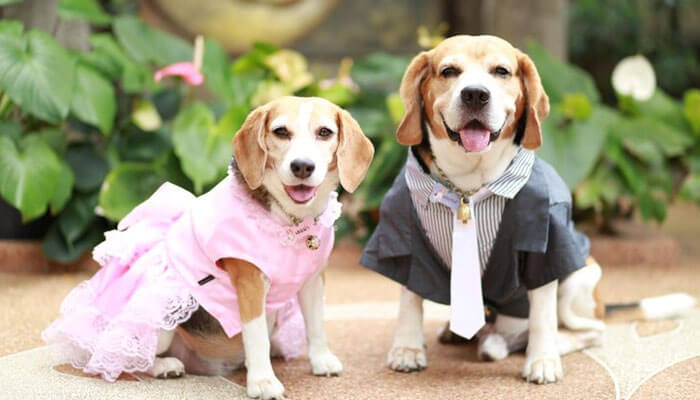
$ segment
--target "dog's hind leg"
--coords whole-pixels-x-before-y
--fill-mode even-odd
[[[174,330],[160,330],[159,333],[155,359],[153,365],[147,370],[145,372],[154,377],[164,379],[182,377],[185,373],[185,369],[183,363],[178,359],[174,357],[157,357],[168,351],[173,340],[175,332]]]

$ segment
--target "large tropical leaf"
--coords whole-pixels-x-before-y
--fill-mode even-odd
[[[91,192],[99,188],[102,184],[109,170],[108,162],[99,154],[93,146],[85,145],[76,145],[68,148],[65,158],[75,177],[75,188],[82,192]]]
[[[588,176],[599,158],[609,130],[612,125],[619,118],[615,112],[604,106],[598,106],[593,108],[590,119],[579,121],[568,121],[558,108],[553,108],[550,115],[543,125],[543,145],[538,151],[539,156],[551,163],[572,191],[582,180]]]
[[[214,115],[208,107],[201,103],[193,103],[179,113],[174,122],[173,129],[173,143],[175,152],[180,160],[183,171],[194,183],[196,192],[200,193],[205,185],[214,181],[223,173],[231,156],[230,143],[233,133],[229,130],[216,129]]]
[[[41,31],[34,30],[23,36],[5,33],[0,35],[0,88],[6,92],[14,102],[21,106],[24,110],[41,119],[51,122],[57,122],[65,118],[69,110],[73,94],[75,71],[75,60],[49,35]]]
[[[164,176],[158,172],[157,168],[153,164],[128,162],[121,164],[111,171],[106,178],[100,192],[99,199],[99,209],[104,216],[114,221],[118,221],[128,214],[133,208],[146,199],[165,181]]]
[[[545,48],[535,42],[530,41],[527,46],[528,53],[536,65],[544,87],[552,103],[558,103],[562,101],[566,94],[582,93],[593,103],[599,102],[599,93],[591,76],[583,70],[570,64],[563,63],[555,58],[547,52]]]
[[[162,31],[152,28],[147,25],[140,19],[134,16],[121,16],[116,18],[113,23],[113,29],[118,40],[132,58],[138,62],[153,62],[161,66],[183,61],[191,60],[193,56],[193,49],[188,43],[174,36]]]
[[[61,0],[56,11],[60,17],[66,19],[83,19],[95,25],[108,25],[112,20],[111,16],[104,11],[96,0]]]
[[[58,181],[65,181],[61,162],[51,148],[37,135],[30,135],[21,140],[18,147],[8,136],[0,136],[0,195],[9,203],[20,211],[25,222],[42,215],[46,212],[47,206],[54,198],[54,192]]]
[[[116,102],[114,89],[111,83],[100,74],[93,69],[82,64],[78,64],[75,91],[71,106],[71,112],[84,122],[98,127],[102,133],[106,135],[110,134],[112,129],[116,112]]]

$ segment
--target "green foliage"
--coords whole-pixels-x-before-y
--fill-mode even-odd
[[[601,104],[591,77],[584,71],[561,62],[548,55],[540,46],[530,44],[529,51],[539,70],[545,90],[550,95],[551,113],[543,126],[543,146],[538,152],[541,157],[551,163],[574,193],[576,209],[593,211],[596,222],[607,227],[611,221],[631,206],[637,208],[644,219],[663,221],[666,215],[666,207],[679,191],[687,198],[700,200],[696,173],[685,174],[685,161],[698,141],[694,126],[698,123],[700,96],[696,90],[688,91],[683,105],[658,89],[648,101],[638,101],[628,96],[619,96],[617,110]]]
[[[14,30],[0,34],[0,72],[0,88],[10,97],[12,101],[19,105],[27,112],[40,119],[50,122],[57,122],[65,118],[70,108],[75,74],[75,61],[52,37],[43,32],[34,30],[25,35]]]
[[[60,17],[66,19],[82,19],[99,26],[108,25],[112,20],[111,15],[104,12],[96,0],[61,0],[58,6],[57,12]]]
[[[70,187],[72,180],[68,177],[62,163],[50,147],[37,135],[28,135],[16,143],[9,136],[0,136],[0,193],[5,200],[22,212],[23,221],[28,221],[45,213],[50,203],[59,206],[65,202],[66,187]]]
[[[116,102],[114,89],[111,83],[98,72],[91,68],[78,63],[73,98],[70,108],[71,112],[82,121],[97,126],[103,134],[107,135],[111,133],[116,111]]]

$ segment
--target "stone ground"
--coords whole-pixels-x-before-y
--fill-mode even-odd
[[[523,383],[519,376],[523,355],[513,355],[503,362],[483,363],[476,361],[474,345],[442,345],[437,342],[437,332],[449,315],[446,307],[427,303],[425,328],[429,365],[426,371],[410,374],[394,373],[383,365],[393,330],[399,289],[395,284],[356,265],[360,250],[344,243],[335,250],[327,276],[327,328],[331,347],[344,362],[345,370],[341,377],[321,378],[311,376],[306,358],[289,361],[274,360],[274,368],[291,399],[616,399],[700,399],[700,308],[677,320],[626,322],[610,318],[603,346],[563,357],[565,380],[555,385],[537,386]],[[94,399],[181,399],[244,398],[245,371],[226,378],[189,376],[181,380],[161,381],[138,375],[125,375],[114,385],[85,375],[64,364],[62,359],[41,344],[40,331],[57,315],[60,301],[73,286],[91,275],[87,271],[45,275],[0,275],[0,399]],[[677,240],[682,250],[681,260],[662,267],[642,265],[625,266],[604,265],[603,294],[609,302],[622,302],[673,291],[684,291],[700,298],[700,224],[700,210],[682,204],[672,209],[668,221],[661,230]]]

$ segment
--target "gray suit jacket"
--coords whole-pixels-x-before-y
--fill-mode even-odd
[[[571,217],[571,196],[568,188],[553,168],[541,159],[536,159],[529,180],[516,196],[506,204],[496,239],[485,272],[482,277],[484,303],[498,313],[523,318],[528,317],[529,309],[526,290],[536,288],[557,279],[562,279],[585,265],[585,259],[589,253],[589,240],[575,229]],[[378,272],[404,285],[410,290],[423,297],[442,304],[450,304],[450,272],[431,245],[416,213],[402,170],[382,202],[379,223],[365,247],[361,260],[361,265]]]

